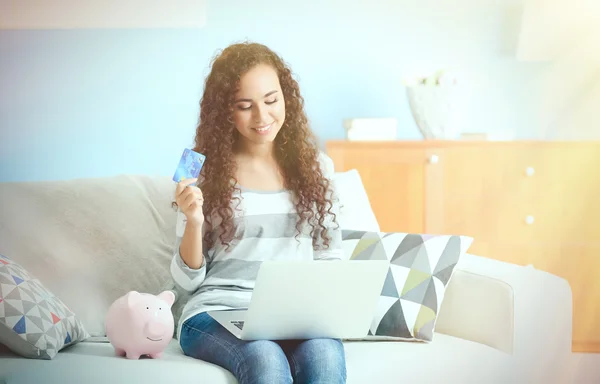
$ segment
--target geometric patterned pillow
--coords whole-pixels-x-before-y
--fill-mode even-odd
[[[407,340],[428,342],[432,341],[439,310],[442,303],[447,285],[461,256],[465,254],[474,239],[466,236],[371,232],[342,230],[342,247],[347,258],[354,260],[389,260],[390,264],[388,272],[368,335],[362,340]]]
[[[24,357],[50,360],[63,348],[90,337],[82,324],[60,299],[47,290],[38,280],[33,278],[22,266],[6,257],[0,254],[0,342],[15,353]]]

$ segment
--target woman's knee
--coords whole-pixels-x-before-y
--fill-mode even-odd
[[[210,333],[187,326],[181,331],[184,338],[181,343],[184,354],[225,368],[234,375],[240,384],[287,384],[293,381],[289,364],[284,352],[279,345],[271,341],[262,340],[256,341],[244,341],[237,339],[231,340],[228,335],[223,335],[218,332]]]
[[[236,370],[236,376],[241,384],[268,384],[291,383],[293,381],[289,364],[286,355],[278,344],[274,342],[265,340],[259,340],[250,342],[244,345],[239,351],[241,355],[239,359],[240,363]]]
[[[293,360],[293,368],[297,382],[302,383],[326,383],[330,384],[341,383],[345,383],[347,376],[344,346],[341,341],[337,339],[311,339],[301,343],[292,354]]]

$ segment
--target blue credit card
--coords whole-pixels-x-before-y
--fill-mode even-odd
[[[174,174],[173,179],[176,183],[184,180],[198,177],[205,161],[205,156],[190,149],[185,148],[183,152],[181,158]]]

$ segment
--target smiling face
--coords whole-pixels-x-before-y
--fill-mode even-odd
[[[240,78],[239,88],[235,96],[233,111],[233,121],[243,140],[245,145],[271,145],[275,139],[285,120],[285,106],[283,94],[276,71],[269,65],[260,64],[251,69]]]
[[[130,335],[135,342],[142,346],[147,346],[154,343],[163,341],[167,342],[171,339],[167,338],[173,332],[174,322],[171,307],[174,300],[174,293],[167,291],[155,296],[150,294],[133,292],[127,294],[127,300],[129,313],[128,314],[133,331]]]

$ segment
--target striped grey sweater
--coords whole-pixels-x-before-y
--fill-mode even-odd
[[[236,240],[227,252],[224,246],[217,241],[212,249],[204,249],[204,260],[200,269],[191,269],[183,262],[179,250],[185,226],[185,216],[179,211],[175,249],[170,268],[171,275],[179,288],[190,294],[188,301],[184,306],[179,320],[177,336],[179,338],[181,327],[184,321],[199,313],[210,310],[238,309],[248,307],[258,270],[264,260],[329,260],[342,258],[341,228],[328,217],[327,222],[328,232],[332,238],[329,248],[324,250],[313,250],[310,226],[305,225],[301,234],[296,237],[296,224],[298,217],[289,191],[265,192],[243,189],[238,193],[240,204],[234,199],[234,221]],[[326,177],[333,176],[333,162],[322,153],[320,159],[321,167]],[[333,212],[339,213],[339,202],[335,198]]]

